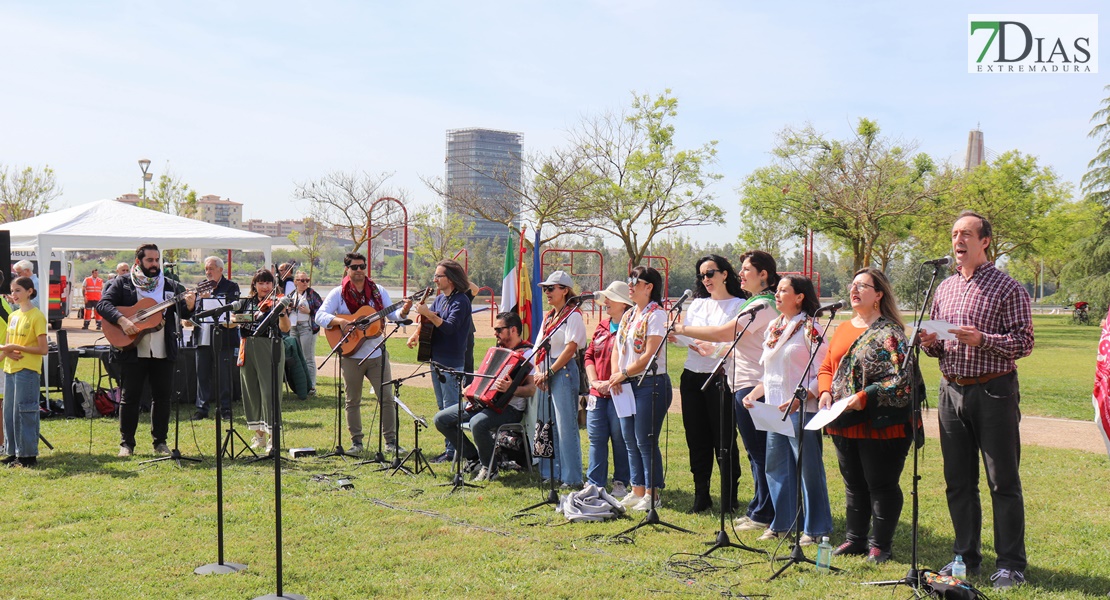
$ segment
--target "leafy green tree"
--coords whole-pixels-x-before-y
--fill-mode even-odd
[[[678,114],[678,100],[668,90],[656,96],[634,94],[630,110],[585,118],[572,134],[575,144],[592,173],[593,182],[576,205],[576,218],[589,224],[594,235],[614,237],[623,247],[628,258],[638,264],[658,234],[680,228],[719,222],[725,216],[709,191],[710,185],[722,177],[708,170],[716,160],[716,140],[691,149],[681,149],[676,146],[674,121]]]
[[[420,208],[413,218],[412,231],[417,241],[413,245],[414,260],[410,262],[410,278],[414,278],[418,285],[425,285],[430,278],[435,264],[443,260],[452,258],[465,246],[465,238],[472,233],[473,225],[464,222],[458,215],[450,214],[441,206]]]
[[[926,153],[914,153],[917,143],[892,140],[880,135],[880,127],[873,121],[861,118],[852,137],[845,141],[831,139],[818,132],[810,125],[800,128],[787,127],[779,135],[779,142],[773,151],[776,167],[791,184],[779,198],[768,193],[750,205],[764,214],[787,213],[799,223],[827,236],[851,257],[853,270],[875,262],[877,249],[902,228],[907,217],[918,214],[944,193],[950,184],[950,170],[938,167]]]
[[[786,243],[793,238],[798,238],[805,235],[805,227],[795,219],[793,213],[782,211],[784,198],[796,183],[780,166],[758,167],[745,181],[739,190],[740,198],[740,231],[738,235],[738,243],[742,248],[763,250],[777,257],[781,256]]]
[[[32,217],[50,211],[50,202],[61,194],[61,188],[57,183],[54,170],[47,165],[41,168],[28,167],[20,168],[0,164],[0,218],[3,222],[16,221]]]
[[[1096,155],[1088,164],[1087,171],[1081,179],[1082,191],[1087,198],[1105,207],[1110,207],[1110,96],[1101,101],[1101,107],[1091,116],[1091,122],[1095,123],[1087,137],[1100,140]],[[1110,92],[1110,84],[1103,89]]]

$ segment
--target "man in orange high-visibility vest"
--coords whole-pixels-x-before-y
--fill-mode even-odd
[[[84,279],[83,287],[84,303],[84,318],[83,329],[88,329],[91,318],[95,318],[97,331],[101,329],[101,316],[95,311],[95,306],[101,299],[104,281],[98,276],[98,269],[94,268],[90,276]]]

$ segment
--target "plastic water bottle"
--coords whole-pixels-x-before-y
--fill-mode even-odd
[[[828,536],[822,536],[821,543],[818,545],[816,561],[816,568],[819,573],[827,574],[830,570],[832,555],[834,548],[829,542]]]
[[[956,555],[953,562],[951,575],[956,578],[962,579],[966,579],[966,565],[963,560],[962,555]]]

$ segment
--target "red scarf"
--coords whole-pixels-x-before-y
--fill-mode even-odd
[[[353,314],[361,307],[369,304],[373,306],[376,311],[380,311],[384,309],[384,304],[378,286],[373,281],[368,278],[365,280],[362,292],[357,291],[350,280],[349,276],[345,276],[341,282],[341,295],[349,312]]]

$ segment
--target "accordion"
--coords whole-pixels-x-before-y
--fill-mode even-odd
[[[463,391],[468,401],[465,408],[470,412],[487,408],[500,414],[514,396],[514,392],[531,372],[533,367],[521,352],[499,347],[491,347],[487,352],[471,384]],[[495,382],[507,376],[511,381],[508,391],[500,392],[494,386]]]

